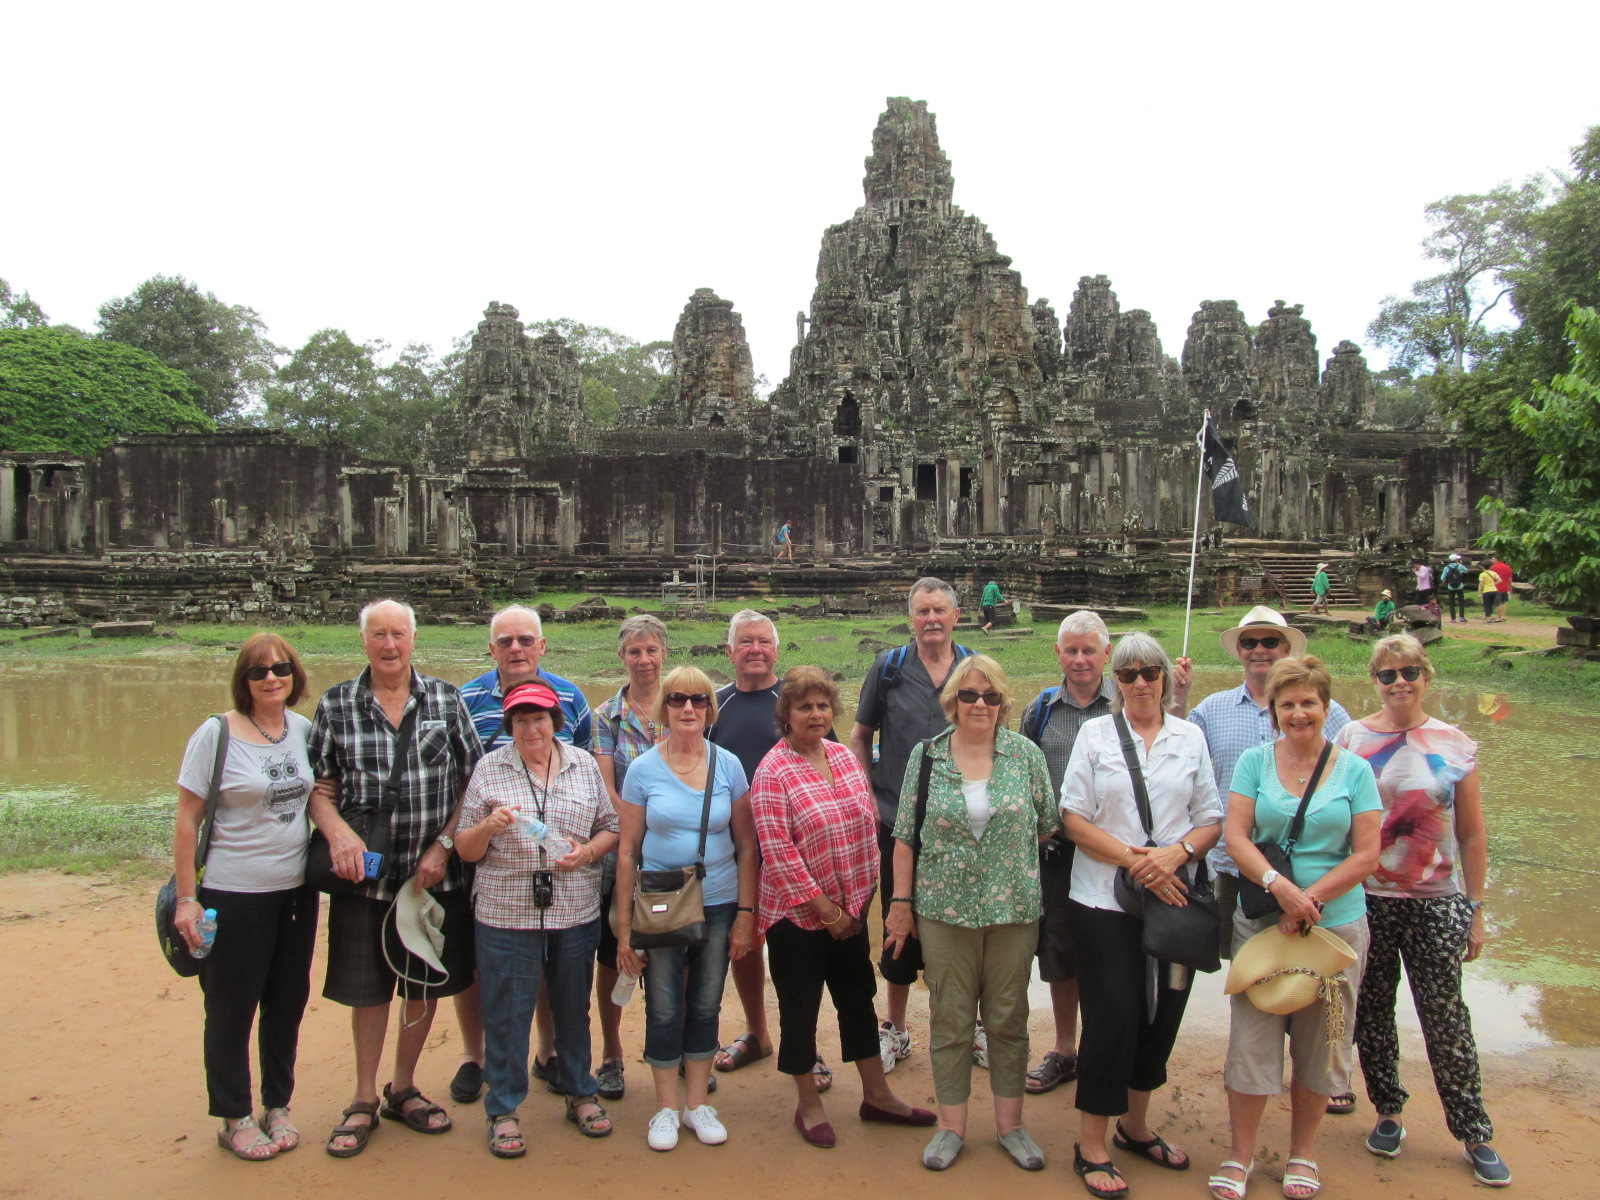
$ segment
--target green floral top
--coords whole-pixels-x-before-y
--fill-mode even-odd
[[[998,729],[989,793],[991,815],[981,841],[973,837],[959,773],[950,756],[951,728],[934,738],[921,852],[913,893],[917,915],[970,928],[1037,921],[1042,914],[1038,843],[1053,832],[1060,821],[1044,755],[1035,744],[1014,731]],[[914,843],[915,793],[924,746],[919,742],[909,758],[893,835],[909,844]]]

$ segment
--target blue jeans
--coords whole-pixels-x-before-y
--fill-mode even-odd
[[[567,1096],[594,1097],[598,1085],[591,1071],[589,1000],[599,933],[599,917],[586,923],[561,930],[511,930],[476,924],[476,949],[485,1037],[486,1116],[513,1114],[528,1094],[530,1030],[543,975],[555,1032],[555,1083]]]
[[[650,950],[644,974],[646,1010],[645,1062],[654,1068],[676,1069],[681,1058],[711,1059],[720,1047],[719,1028],[720,1007],[728,968],[728,939],[737,908],[737,902],[705,906],[706,941],[700,945]]]

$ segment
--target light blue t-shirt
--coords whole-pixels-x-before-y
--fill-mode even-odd
[[[661,756],[659,747],[653,747],[629,764],[621,794],[623,800],[645,808],[646,829],[642,848],[643,870],[664,870],[691,865],[695,862],[704,797],[702,789],[688,787],[679,780]],[[718,751],[707,831],[703,896],[706,905],[729,903],[738,901],[738,880],[731,826],[732,803],[749,789],[747,779],[738,756],[724,749]]]
[[[1343,750],[1327,770],[1308,807],[1303,832],[1292,853],[1290,872],[1296,885],[1304,889],[1338,865],[1351,853],[1350,829],[1353,815],[1383,809],[1372,768],[1357,754]],[[1256,798],[1253,840],[1286,844],[1300,800],[1281,786],[1273,757],[1274,742],[1249,748],[1240,755],[1232,778],[1231,791]],[[1364,888],[1359,884],[1342,895],[1327,901],[1319,924],[1330,928],[1359,920],[1366,912]]]

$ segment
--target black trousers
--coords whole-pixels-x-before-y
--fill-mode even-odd
[[[1149,1019],[1146,958],[1142,950],[1142,923],[1120,912],[1097,909],[1069,900],[1068,913],[1080,962],[1094,965],[1079,972],[1081,1031],[1075,1108],[1091,1114],[1115,1118],[1129,1112],[1128,1090],[1153,1091],[1167,1082],[1167,1065],[1187,1003],[1192,975],[1182,990],[1169,988],[1162,973],[1153,1020]]]
[[[826,985],[838,1015],[842,1059],[850,1063],[879,1055],[875,1002],[876,983],[866,925],[853,937],[836,941],[827,931],[802,930],[787,919],[771,925],[766,936],[770,974],[779,1003],[780,1039],[777,1068],[782,1073],[798,1075],[812,1071],[817,1055],[816,1035],[823,989]]]
[[[242,893],[200,888],[197,899],[217,912],[218,931],[212,953],[202,961],[199,977],[205,998],[204,1058],[211,1116],[236,1120],[252,1113],[249,1047],[252,1025],[256,1025],[263,1108],[288,1107],[293,1093],[299,1029],[310,991],[310,970],[316,931],[319,899],[317,891],[305,887],[265,893]]]
[[[1448,615],[1453,620],[1457,618],[1466,619],[1467,604],[1465,591],[1446,590],[1445,592],[1448,608]]]

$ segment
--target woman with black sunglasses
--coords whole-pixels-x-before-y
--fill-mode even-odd
[[[198,871],[196,853],[221,735],[216,719],[207,719],[190,738],[180,770],[173,852],[179,898],[174,923],[192,951],[203,944],[197,926],[207,909],[216,910],[216,939],[198,974],[205,997],[204,1055],[210,1114],[223,1120],[218,1145],[245,1161],[265,1161],[297,1147],[300,1137],[289,1116],[300,1023],[309,996],[309,974],[317,920],[317,893],[304,884],[308,800],[314,784],[305,746],[311,722],[290,710],[307,691],[307,675],[292,647],[276,634],[260,633],[243,642],[230,679],[233,708],[223,715],[228,733],[207,857]],[[249,1042],[258,1011],[262,1115],[259,1125],[252,1115]]]
[[[716,753],[713,767],[705,731],[718,715],[713,683],[700,669],[688,665],[672,671],[661,682],[652,717],[667,736],[630,763],[621,793],[615,920],[620,971],[646,977],[646,1062],[652,1069],[658,1105],[646,1138],[651,1148],[663,1152],[677,1145],[680,1125],[687,1125],[704,1145],[725,1143],[728,1133],[707,1098],[712,1061],[721,1045],[719,1027],[721,1000],[730,959],[749,953],[754,940],[759,861],[745,773],[736,754]],[[703,890],[706,940],[698,945],[638,952],[630,945],[634,885],[638,871],[675,870],[696,863],[708,781],[710,798],[705,840]],[[686,1102],[680,1104],[679,1067],[683,1067]]]
[[[1093,1197],[1123,1197],[1129,1188],[1111,1158],[1108,1138],[1119,1149],[1164,1169],[1187,1170],[1190,1157],[1153,1130],[1148,1118],[1152,1093],[1166,1082],[1168,1061],[1184,1013],[1192,980],[1187,970],[1146,959],[1141,919],[1125,912],[1115,892],[1116,871],[1125,867],[1155,901],[1182,906],[1201,857],[1219,840],[1223,811],[1202,729],[1169,713],[1174,689],[1172,665],[1162,645],[1148,634],[1132,633],[1118,640],[1109,665],[1117,687],[1110,716],[1091,719],[1079,730],[1062,784],[1060,803],[1066,833],[1077,845],[1067,914],[1081,961],[1094,966],[1079,974],[1082,1027],[1075,1103],[1080,1113],[1081,1140],[1075,1145],[1074,1169]],[[1147,836],[1118,724],[1125,720],[1148,798],[1153,827]]]
[[[1487,839],[1477,762],[1477,744],[1462,731],[1426,713],[1422,705],[1434,673],[1422,643],[1407,633],[1379,640],[1368,665],[1383,707],[1377,713],[1346,725],[1335,740],[1371,765],[1383,807],[1379,866],[1365,882],[1371,943],[1358,997],[1355,1035],[1363,1075],[1379,1118],[1365,1145],[1375,1156],[1398,1157],[1405,1132],[1399,1118],[1408,1096],[1400,1081],[1395,1006],[1402,962],[1412,991],[1438,1093],[1452,1137],[1462,1142],[1477,1181],[1489,1186],[1509,1185],[1512,1173],[1491,1145],[1494,1128],[1482,1101],[1480,1072],[1470,1016],[1461,991],[1461,963],[1478,958],[1487,939],[1483,910],[1487,870]]]
[[[921,939],[930,1007],[930,1054],[939,1109],[938,1129],[922,1153],[925,1168],[947,1170],[962,1150],[967,1129],[975,1021],[981,1016],[986,1037],[997,1136],[1003,1148],[1023,1170],[1044,1169],[1043,1153],[1021,1123],[1029,1052],[1027,988],[1042,910],[1038,847],[1058,826],[1046,760],[1036,744],[1005,727],[1013,701],[1004,669],[988,655],[971,655],[954,664],[939,697],[951,727],[913,750],[907,764],[895,828],[894,879],[884,950],[895,958],[912,938]],[[923,819],[918,828],[918,793],[925,757],[929,762]]]

